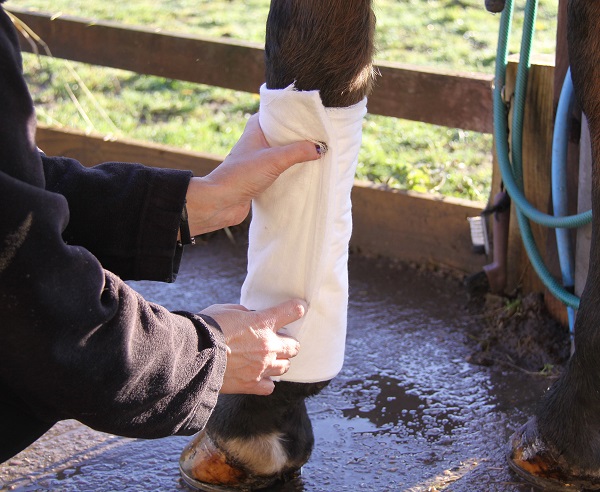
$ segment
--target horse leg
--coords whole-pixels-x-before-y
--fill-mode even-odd
[[[514,470],[526,479],[546,489],[561,490],[600,489],[600,266],[600,83],[600,3],[596,0],[570,0],[568,12],[568,41],[572,75],[576,94],[581,107],[588,120],[592,144],[593,171],[592,200],[593,213],[590,267],[575,326],[575,350],[563,375],[545,395],[535,416],[510,438],[508,453],[509,462]]]
[[[319,90],[325,107],[348,107],[360,101],[371,91],[373,77],[372,59],[374,50],[373,40],[375,25],[375,17],[371,6],[372,0],[272,0],[266,30],[266,82],[269,89],[282,89],[295,82],[296,89],[302,91]]]
[[[235,395],[221,395],[207,426],[183,451],[180,463],[183,478],[190,486],[213,491],[215,486],[244,489],[264,487],[279,479],[294,475],[309,458],[313,448],[314,440],[311,423],[306,410],[305,398],[315,395],[329,382],[305,383],[284,381],[276,383],[271,396]],[[356,104],[364,98],[370,90],[372,82],[373,39],[375,22],[370,0],[272,0],[266,29],[266,84],[269,89],[282,89],[293,83],[299,91],[319,90],[323,104],[327,107],[346,107]]]
[[[212,490],[209,485],[216,485],[233,489],[237,488],[248,489],[263,488],[278,480],[293,478],[301,467],[309,458],[313,448],[314,440],[311,423],[306,410],[305,399],[320,392],[329,382],[307,384],[288,382],[277,382],[273,393],[268,396],[242,395],[220,395],[218,403],[205,429],[195,436],[181,454],[180,467],[184,480],[194,488]]]

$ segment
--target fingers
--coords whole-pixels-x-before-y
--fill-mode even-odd
[[[299,352],[300,346],[299,342],[295,339],[291,337],[284,335],[280,334],[276,334],[280,343],[280,346],[276,352],[277,358],[280,359],[287,359],[295,357]]]
[[[220,391],[223,394],[252,394],[264,396],[271,394],[274,389],[274,382],[269,378],[260,379],[257,383],[256,381],[250,382],[247,381],[231,383],[226,377]]]
[[[284,358],[286,359],[279,359],[266,368],[261,376],[263,378],[278,377],[284,375],[290,369],[291,363],[290,359]]]
[[[268,378],[263,379],[257,384],[256,389],[250,393],[256,394],[262,396],[266,396],[271,394],[274,390],[274,382]]]
[[[251,115],[246,124],[246,130],[254,131],[255,130],[260,130],[259,115],[259,113],[254,113],[256,114]]]
[[[307,304],[302,300],[294,299],[263,310],[249,311],[244,307],[237,305],[213,305],[201,312],[212,317],[220,326],[225,336],[228,351],[226,368],[221,393],[239,393],[270,394],[274,387],[271,378],[285,374],[290,368],[290,359],[299,354],[300,344],[295,338],[277,332],[283,327],[301,318],[307,312]]]
[[[233,393],[242,394],[270,395],[274,389],[274,381],[270,378],[281,376],[289,370],[291,361],[287,360],[279,360],[274,364],[265,369],[263,373],[255,379],[239,379],[233,383],[226,377],[220,392],[224,394]]]
[[[303,317],[307,310],[307,304],[302,300],[297,299],[288,301],[273,307],[258,312],[263,319],[268,320],[266,324],[276,335],[279,346],[276,352],[278,359],[295,357],[298,353],[300,348],[299,342],[295,339],[289,336],[277,332],[283,327]]]
[[[272,393],[274,389],[274,383],[271,378],[281,376],[289,370],[291,364],[289,359],[278,359],[275,363],[271,364],[263,373],[260,379],[257,383],[249,392],[261,395],[268,395]]]

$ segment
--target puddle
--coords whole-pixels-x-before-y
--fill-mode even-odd
[[[409,434],[426,433],[432,440],[436,440],[445,435],[449,435],[459,422],[453,416],[459,411],[459,407],[447,407],[444,403],[436,401],[430,397],[436,392],[432,391],[421,391],[412,384],[405,385],[402,381],[388,377],[379,378],[371,377],[365,381],[357,380],[348,382],[343,391],[348,391],[352,405],[347,408],[342,409],[343,416],[348,419],[359,418],[367,419],[377,427],[379,433],[394,432],[394,429],[403,428],[407,430]],[[371,384],[376,387],[379,392],[372,403],[365,404],[363,399],[365,387]]]

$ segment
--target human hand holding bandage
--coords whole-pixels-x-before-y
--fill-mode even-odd
[[[250,209],[251,201],[270,187],[280,174],[296,164],[318,159],[319,155],[314,143],[306,141],[298,141],[282,146],[269,146],[260,127],[258,114],[250,118],[240,139],[222,163],[206,177],[194,177],[190,182],[186,197],[190,234],[194,236],[238,224],[244,220]]]
[[[273,392],[274,384],[271,378],[280,376],[289,370],[291,358],[298,354],[300,344],[294,338],[276,333],[284,326],[301,318],[306,313],[306,304],[300,300],[289,300],[273,307],[256,311],[251,311],[240,305],[213,305],[200,313],[209,316],[217,322],[224,334],[227,347],[227,363],[221,393],[247,393],[267,395]]]

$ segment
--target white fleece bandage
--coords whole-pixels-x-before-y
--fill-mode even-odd
[[[350,195],[353,184],[362,134],[362,123],[366,110],[366,99],[349,108],[324,108],[318,91],[300,92],[292,86],[282,90],[269,90],[263,85],[260,91],[261,101],[259,115],[261,128],[271,146],[280,146],[303,140],[326,143],[328,150],[319,160],[296,165],[283,173],[268,190],[253,202],[249,237],[248,270],[241,292],[241,304],[250,309],[263,309],[293,298],[307,300],[308,309],[304,317],[281,330],[300,341],[300,352],[292,361],[290,369],[280,380],[308,383],[329,380],[337,375],[343,364],[346,332],[348,293],[348,246],[352,228]]]

